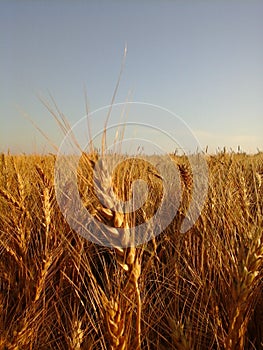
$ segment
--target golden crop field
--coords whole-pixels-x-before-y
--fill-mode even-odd
[[[181,177],[183,189],[181,205],[173,220],[162,233],[147,242],[138,246],[105,246],[93,243],[72,230],[62,215],[56,199],[54,184],[54,172],[55,156],[1,154],[0,163],[0,309],[0,349],[16,350],[77,349],[91,350],[102,349],[155,350],[176,349],[180,350],[209,349],[263,349],[263,153],[251,155],[221,152],[213,156],[206,156],[209,169],[209,185],[206,200],[198,220],[187,232],[183,233],[179,229],[191,200],[192,182],[191,169],[185,157],[173,156]],[[113,179],[115,192],[120,198],[128,200],[133,179],[144,179],[148,185],[148,197],[143,207],[128,215],[102,206],[93,190],[91,175],[96,155],[84,155],[79,163],[78,176],[78,190],[85,206],[97,221],[109,225],[109,235],[118,235],[116,229],[122,227],[131,233],[135,224],[146,222],[157,210],[163,194],[162,178],[145,162],[134,159],[124,161],[115,172]],[[98,229],[95,225],[91,230],[95,236]],[[124,242],[127,237],[118,237]]]

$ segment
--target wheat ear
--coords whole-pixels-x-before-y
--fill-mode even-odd
[[[92,207],[92,213],[96,219],[107,225],[107,239],[111,242],[114,248],[117,265],[119,271],[123,276],[121,286],[114,288],[106,303],[105,312],[105,324],[107,332],[110,349],[114,350],[127,349],[131,336],[131,324],[133,320],[134,310],[136,307],[136,327],[135,344],[132,344],[134,350],[140,349],[141,325],[141,301],[138,283],[141,272],[141,259],[138,249],[133,246],[132,235],[133,231],[131,219],[117,206],[114,203],[113,199],[117,193],[117,189],[112,182],[112,179],[105,163],[101,162],[100,174],[95,174],[94,178],[98,195],[102,200],[103,204],[107,204],[108,208],[101,204]],[[124,233],[120,233],[119,228],[122,228]],[[122,248],[124,246],[129,248]]]

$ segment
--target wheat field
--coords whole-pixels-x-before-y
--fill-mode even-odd
[[[198,221],[185,233],[181,233],[180,227],[191,198],[192,174],[186,157],[172,156],[180,172],[183,191],[180,207],[172,222],[160,235],[139,246],[123,248],[119,246],[107,247],[90,242],[72,230],[64,218],[57,204],[54,186],[55,155],[21,155],[1,154],[0,163],[0,309],[0,349],[16,350],[77,349],[93,350],[102,349],[155,350],[176,349],[180,350],[209,349],[263,349],[263,154],[248,155],[243,153],[219,152],[215,155],[206,155],[209,168],[209,186],[206,200]],[[97,154],[83,155],[79,164],[78,175],[78,189],[84,204],[96,219],[109,225],[109,232],[114,236],[116,228],[123,227],[131,231],[134,224],[146,221],[156,212],[162,196],[162,179],[147,164],[135,160],[125,161],[114,174],[114,188],[120,198],[127,199],[133,179],[142,178],[148,183],[149,195],[145,204],[132,215],[126,215],[102,206],[93,191],[91,174]]]

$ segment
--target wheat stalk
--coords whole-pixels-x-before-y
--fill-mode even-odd
[[[253,301],[249,302],[253,297],[254,291],[260,286],[260,276],[263,266],[263,251],[262,238],[255,232],[251,244],[247,253],[242,259],[239,270],[239,275],[232,287],[232,294],[235,307],[234,311],[231,316],[230,319],[228,334],[225,341],[225,349],[243,349],[245,344],[245,338],[249,319],[249,315],[251,312],[250,306]]]
[[[107,238],[114,248],[116,261],[120,270],[124,275],[123,282],[121,287],[122,291],[118,290],[113,290],[106,303],[105,312],[105,323],[111,349],[126,349],[129,344],[129,340],[131,337],[131,324],[133,317],[134,308],[136,305],[136,332],[134,349],[140,349],[141,321],[141,305],[140,292],[138,282],[141,272],[141,263],[139,253],[136,247],[133,246],[132,235],[133,230],[131,221],[128,215],[125,215],[118,206],[114,205],[114,199],[118,190],[112,182],[113,181],[105,162],[100,162],[100,173],[95,173],[94,180],[97,187],[97,192],[103,203],[110,206],[107,208],[100,204],[93,207],[91,211],[95,218],[101,222],[108,225],[107,232]],[[119,228],[122,228],[124,233],[120,236]],[[126,246],[127,248],[122,248],[122,245]]]

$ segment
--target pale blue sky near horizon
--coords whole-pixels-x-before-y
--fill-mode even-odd
[[[0,68],[1,77],[0,134],[0,151],[23,152],[43,152],[51,150],[50,145],[23,114],[27,114],[58,146],[63,138],[54,120],[39,98],[48,99],[49,92],[72,125],[85,115],[84,85],[86,89],[91,112],[110,103],[119,73],[125,44],[128,48],[125,66],[115,102],[124,102],[131,92],[131,100],[157,105],[167,109],[182,118],[199,141],[202,148],[207,147],[212,152],[225,146],[234,150],[239,146],[246,152],[256,152],[263,149],[263,1],[222,0],[206,1],[135,1],[131,2],[111,1],[5,1],[0,2],[0,47],[1,51]],[[160,127],[165,131],[172,131],[176,135],[178,125],[170,118],[153,113],[151,123]],[[98,130],[104,126],[105,115],[95,115],[90,124]],[[149,123],[149,118],[142,114],[141,122]],[[127,121],[132,121],[132,115],[128,115]]]

